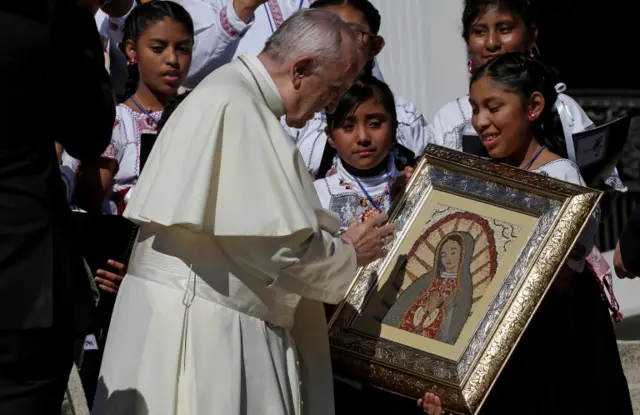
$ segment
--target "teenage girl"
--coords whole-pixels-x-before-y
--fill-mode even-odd
[[[599,215],[597,211],[589,221],[559,275],[542,303],[492,390],[482,410],[481,414],[591,414],[604,413],[629,415],[633,413],[626,379],[623,373],[612,324],[606,305],[601,299],[598,285],[586,267],[585,258],[593,246]],[[490,157],[504,160],[508,164],[533,172],[580,185],[585,185],[576,164],[560,156],[565,150],[562,132],[558,130],[558,115],[550,106],[558,99],[553,76],[540,62],[518,53],[507,53],[495,58],[475,72],[471,79],[469,103],[472,109],[472,124]],[[427,394],[418,402],[428,414],[442,414],[442,402],[432,394]]]

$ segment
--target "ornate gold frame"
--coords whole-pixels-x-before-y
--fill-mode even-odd
[[[442,396],[448,410],[461,414],[476,414],[546,292],[602,196],[600,191],[578,186],[471,155],[429,144],[425,154],[421,159],[404,194],[391,209],[390,218],[397,225],[395,239],[388,245],[389,255],[359,270],[346,299],[337,308],[329,323],[329,331],[335,372],[391,392],[415,399],[428,390]],[[358,331],[354,326],[380,276],[387,267],[392,266],[391,259],[418,212],[432,193],[433,188],[531,215],[538,219],[533,234],[519,254],[481,321],[460,359],[456,361]]]

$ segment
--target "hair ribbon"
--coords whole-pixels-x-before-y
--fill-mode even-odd
[[[572,134],[572,128],[575,124],[575,120],[565,103],[558,97],[554,104],[554,109],[557,113],[561,122],[568,157],[572,162],[576,163],[576,154]],[[559,94],[563,93],[566,89],[566,85],[563,83],[558,83],[555,87],[556,92]]]

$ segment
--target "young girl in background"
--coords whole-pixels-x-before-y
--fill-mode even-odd
[[[361,222],[374,215],[388,211],[391,205],[391,186],[405,166],[399,165],[393,147],[396,137],[397,126],[396,109],[393,94],[385,83],[370,75],[360,77],[341,98],[333,114],[327,114],[327,125],[324,132],[328,138],[328,143],[335,151],[338,157],[335,166],[336,174],[314,181],[322,206],[339,214],[342,222],[341,231],[345,231],[353,220]]]
[[[469,57],[468,68],[470,73],[504,53],[515,52],[525,53],[534,58],[539,31],[537,11],[529,0],[466,0],[462,16],[462,35],[466,43]],[[467,96],[463,96],[443,106],[436,114],[428,129],[429,141],[449,148],[478,154],[484,150],[472,125],[472,110]],[[567,130],[563,136],[579,133],[595,125],[576,101],[561,92],[567,87],[559,82],[555,87],[557,91],[557,102],[547,102],[549,108],[557,106],[561,115],[559,120]],[[626,190],[618,176],[616,169],[605,183],[610,187],[622,191]]]
[[[118,105],[111,143],[97,164],[82,163],[80,176],[84,176],[85,183],[79,181],[78,186],[84,185],[85,199],[88,210],[99,211],[103,209],[103,199],[107,200],[104,211],[114,214],[122,214],[140,173],[141,134],[155,133],[164,107],[177,93],[190,67],[194,37],[193,23],[189,14],[183,7],[173,2],[155,0],[136,7],[127,18],[124,28],[124,40],[121,46],[129,61],[129,76],[125,101]]]
[[[323,207],[339,214],[341,221],[341,232],[345,231],[353,221],[362,222],[378,214],[388,212],[397,189],[406,183],[407,177],[404,165],[399,161],[394,148],[398,123],[394,95],[385,83],[370,75],[362,75],[341,98],[334,112],[327,115],[325,131],[328,144],[336,153],[335,173],[313,182]],[[390,415],[407,408],[414,409],[414,403],[409,400],[366,387],[350,380],[338,378],[334,385],[337,415],[351,413],[355,401],[362,411]],[[327,307],[329,315],[333,308]]]
[[[488,415],[505,414],[590,414],[602,413],[628,415],[633,414],[626,380],[622,368],[611,320],[596,283],[585,266],[585,258],[593,246],[599,212],[595,212],[580,236],[573,250],[493,388],[481,412]],[[475,72],[471,80],[469,103],[472,109],[472,124],[491,158],[506,160],[510,165],[572,183],[585,186],[576,164],[559,156],[565,151],[561,133],[556,126],[558,114],[551,109],[558,96],[552,74],[538,61],[517,53],[507,53],[496,58]],[[418,403],[429,415],[443,414],[440,399],[432,394],[426,394]]]
[[[363,71],[363,75],[373,76],[374,59],[381,51],[385,44],[384,38],[378,35],[381,23],[381,17],[378,11],[369,0],[317,0],[310,3],[312,8],[321,8],[329,10],[339,15],[341,19],[350,25],[356,33],[363,49],[366,51],[369,60]],[[304,162],[312,175],[317,178],[322,178],[335,172],[335,154],[328,145],[325,130],[327,119],[325,112],[320,112],[301,129],[289,128],[283,120],[283,126],[294,139],[303,157]],[[399,157],[409,163],[422,154],[426,146],[426,123],[423,116],[414,104],[398,96],[395,96],[395,112],[397,116],[395,147],[399,150]]]

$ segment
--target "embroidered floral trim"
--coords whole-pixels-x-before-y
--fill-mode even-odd
[[[228,18],[227,6],[222,8],[219,14],[220,22],[223,30],[230,36],[234,38],[238,37],[243,35],[245,33],[240,33],[234,29]]]
[[[277,0],[269,0],[268,3],[269,8],[273,17],[275,27],[277,30],[284,21],[284,18]]]
[[[111,142],[107,148],[103,153],[102,156],[103,158],[116,159],[116,150],[113,142]]]

